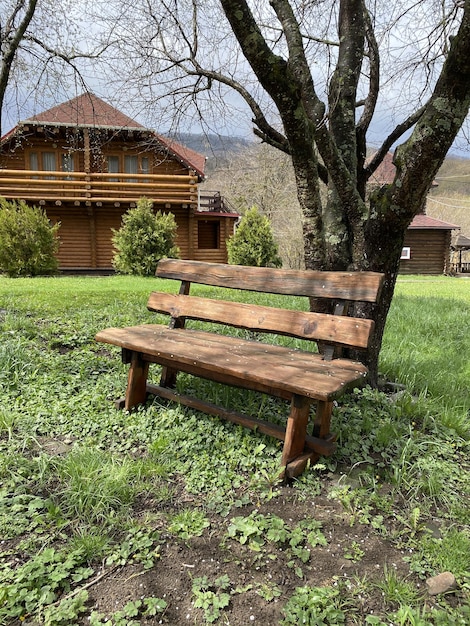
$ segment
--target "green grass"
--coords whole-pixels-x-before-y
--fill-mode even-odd
[[[266,560],[282,562],[299,577],[298,589],[288,591],[267,578],[233,589],[222,572],[205,582],[195,569],[193,590],[200,623],[225,623],[235,596],[252,591],[259,602],[279,602],[279,623],[295,623],[307,616],[311,623],[343,623],[347,616],[356,624],[465,624],[469,615],[470,477],[470,280],[441,277],[400,277],[386,328],[380,366],[383,377],[404,384],[404,390],[393,397],[369,388],[355,391],[334,409],[333,430],[338,433],[338,451],[296,480],[286,492],[277,481],[281,444],[263,435],[155,399],[132,414],[115,410],[112,400],[124,394],[127,372],[117,349],[93,341],[100,328],[155,321],[156,316],[145,309],[150,290],[174,290],[176,285],[151,278],[115,277],[0,278],[0,536],[0,623],[31,619],[40,624],[129,623],[133,614],[144,620],[156,610],[165,619],[166,601],[156,597],[135,598],[112,616],[93,614],[85,582],[101,567],[132,566],[151,571],[160,558],[161,547],[219,538],[222,552],[228,544],[237,546],[240,567],[258,570]],[[305,587],[300,580],[315,560],[315,551],[329,542],[312,506],[308,517],[295,525],[282,516],[285,500],[305,506],[320,494],[341,503],[352,528],[366,527],[377,538],[406,552],[410,577],[404,578],[389,568],[359,582],[353,575],[322,587]],[[179,385],[216,402],[230,402],[233,408],[284,423],[287,407],[274,399],[182,376]],[[450,601],[443,597],[431,605],[417,590],[416,581],[450,569],[458,579],[459,594]],[[340,553],[360,571],[364,544],[350,537]],[[364,622],[356,590],[359,586],[365,603],[375,597],[381,609]],[[244,299],[280,305],[287,299],[241,293]],[[338,486],[325,494],[324,483],[333,473],[342,476]],[[306,306],[289,298],[286,306]],[[212,295],[212,287],[199,290]]]
[[[446,412],[454,413],[456,417],[470,410],[470,326],[470,279],[441,277],[399,277],[387,324],[381,356],[381,369],[385,376],[403,383],[411,390],[419,394],[424,393]]]

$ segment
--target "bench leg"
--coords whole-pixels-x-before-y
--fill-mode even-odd
[[[162,369],[160,384],[163,387],[169,388],[173,388],[176,386],[176,382],[178,370],[168,367],[164,366]]]
[[[302,396],[294,395],[291,404],[291,409],[287,424],[281,463],[283,467],[287,466],[289,462],[293,460],[304,452],[305,443],[305,439],[307,432],[307,426],[311,401],[307,398]]]
[[[314,423],[314,435],[322,439],[327,438],[330,433],[330,429],[331,417],[333,406],[333,401],[318,401],[317,405],[315,418]]]
[[[149,366],[149,363],[144,361],[140,353],[136,352],[132,352],[130,363],[124,408],[130,410],[137,405],[145,402],[147,394],[146,389]]]

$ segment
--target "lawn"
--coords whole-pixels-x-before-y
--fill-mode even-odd
[[[357,389],[335,407],[332,430],[338,434],[339,450],[288,485],[277,481],[280,444],[268,437],[156,399],[132,414],[116,410],[113,401],[124,393],[127,372],[117,349],[94,342],[95,333],[106,326],[135,324],[156,319],[145,307],[150,289],[174,287],[151,278],[77,277],[0,279],[0,624],[18,624],[126,626],[130,624],[333,625],[463,626],[470,623],[470,459],[470,279],[441,277],[400,277],[386,330],[380,368],[384,381],[396,383],[381,390]],[[182,376],[178,384],[214,401],[230,403],[256,416],[285,421],[287,406],[273,399]],[[448,570],[456,577],[456,588],[434,597],[427,594],[426,579]]]

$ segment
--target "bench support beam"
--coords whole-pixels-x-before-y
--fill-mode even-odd
[[[217,416],[231,422],[262,433],[286,442],[288,436],[286,429],[282,426],[274,424],[237,412],[229,410],[198,398],[177,393],[171,389],[152,384],[147,384],[147,393],[184,405],[207,414]],[[317,457],[322,456],[329,456],[334,453],[336,446],[333,436],[323,439],[306,434],[307,421],[305,421],[305,431],[303,427],[304,411],[308,417],[308,411],[311,401],[296,395],[295,406],[295,415],[291,418],[295,421],[300,404],[302,421],[302,425],[293,429],[298,435],[295,450],[299,451],[294,453],[294,447],[288,442],[289,456],[289,464],[296,457],[292,455],[301,456],[308,455]],[[304,470],[307,460],[306,458],[302,469],[298,473]]]

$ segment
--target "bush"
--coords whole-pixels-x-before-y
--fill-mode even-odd
[[[32,276],[55,273],[58,267],[58,262],[55,256],[60,245],[57,234],[60,224],[51,225],[46,213],[41,208],[28,206],[24,201],[8,201],[0,197],[0,270],[12,277],[23,276]]]
[[[122,227],[117,231],[113,229],[114,236],[112,240],[116,250],[113,260],[113,265],[118,272],[125,274],[131,274],[143,276],[154,275],[158,261],[165,257],[179,257],[179,250],[174,244],[177,227],[173,213],[164,214],[159,211],[155,214],[152,208],[152,203],[145,198],[140,198],[135,209],[130,209],[122,218]]]
[[[267,217],[260,214],[256,206],[254,206],[245,213],[235,233],[227,242],[228,256],[228,260],[230,264],[253,266],[269,266],[280,267],[282,262],[278,254],[278,247],[274,239],[270,223]]]

